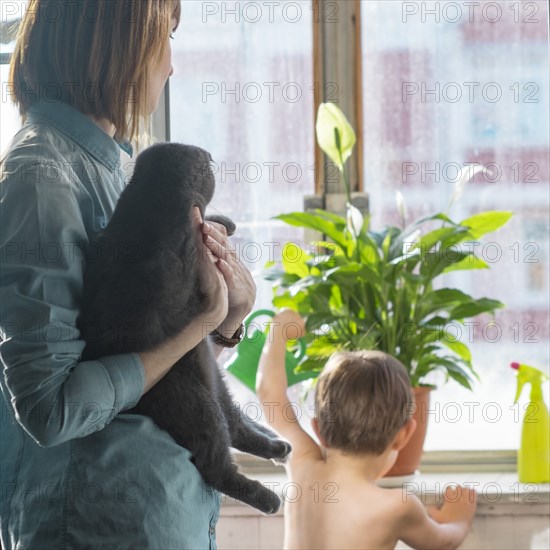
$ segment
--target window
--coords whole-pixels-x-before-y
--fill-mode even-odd
[[[14,34],[18,25],[18,21],[22,16],[26,7],[27,0],[16,0],[8,2],[2,2],[0,5],[0,92],[1,96],[0,101],[0,118],[1,122],[0,127],[0,154],[6,148],[20,126],[20,120],[18,111],[10,100],[11,93],[7,83],[9,69],[9,59],[15,45]]]
[[[426,213],[445,210],[459,167],[471,161],[492,166],[492,177],[476,176],[450,214],[460,220],[480,210],[498,209],[515,211],[510,224],[475,248],[491,266],[491,271],[448,275],[445,285],[461,287],[474,295],[498,298],[508,306],[494,318],[476,318],[459,337],[473,348],[474,363],[482,379],[472,393],[436,377],[439,388],[433,395],[426,449],[431,450],[509,449],[518,446],[521,415],[528,396],[514,406],[515,376],[508,366],[514,359],[542,367],[548,363],[548,179],[548,8],[546,2],[493,2],[489,5],[464,2],[396,2],[361,0],[363,82],[362,86],[364,191],[369,194],[373,227],[399,222],[394,199],[396,189],[403,191],[411,219]],[[235,172],[219,173],[216,205],[229,209],[247,231],[239,237],[242,248],[261,242],[300,241],[304,236],[267,221],[270,215],[302,208],[302,194],[314,192],[313,180],[292,188],[296,195],[284,191],[284,202],[279,201],[281,185],[251,187],[241,168],[259,158],[279,161],[295,160],[294,152],[311,150],[313,136],[301,135],[301,142],[282,147],[279,136],[297,140],[295,116],[285,116],[294,106],[261,98],[261,83],[266,79],[283,84],[291,79],[301,82],[312,72],[308,64],[311,21],[291,27],[280,12],[269,21],[257,3],[222,2],[185,3],[183,11],[194,17],[191,34],[187,32],[185,14],[175,47],[189,53],[197,47],[201,54],[184,60],[178,52],[171,84],[172,139],[205,144]],[[264,282],[256,305],[269,307],[271,295]],[[250,138],[258,129],[273,140],[254,144]],[[296,113],[306,125],[312,119],[307,105]],[[236,385],[239,400],[253,399]],[[268,111],[277,118],[278,127],[271,126]],[[257,273],[264,262],[250,263]],[[280,58],[282,35],[286,59]],[[208,60],[208,52],[223,49]],[[257,156],[265,142],[264,156]],[[174,93],[187,94],[181,101]],[[270,67],[273,57],[280,61]]]
[[[286,2],[279,6],[248,3],[188,1],[182,3],[182,19],[173,44],[174,75],[170,78],[170,138],[174,141],[196,144],[210,151],[214,160],[217,184],[216,195],[212,206],[235,220],[239,227],[238,244],[242,244],[242,257],[253,270],[262,268],[266,261],[279,253],[281,240],[294,236],[285,232],[285,226],[270,222],[269,218],[286,210],[303,208],[303,195],[314,193],[313,150],[313,86],[311,13],[306,3]],[[265,303],[271,296],[262,290],[260,300]]]
[[[18,111],[10,101],[7,91],[8,68],[9,64],[0,64],[0,84],[2,96],[0,134],[0,152],[5,150],[7,146],[21,124]]]
[[[364,144],[365,185],[369,194],[374,228],[389,222],[400,223],[394,200],[396,190],[402,191],[409,210],[409,222],[422,215],[446,210],[458,169],[471,161],[489,165],[492,175],[478,174],[451,210],[452,219],[461,220],[480,210],[513,210],[513,219],[497,233],[488,235],[475,250],[490,266],[490,272],[458,272],[445,278],[444,286],[457,286],[477,297],[486,296],[503,301],[507,307],[497,313],[494,324],[489,318],[478,318],[457,335],[472,348],[474,365],[481,379],[472,393],[451,382],[432,394],[426,450],[517,448],[524,406],[528,399],[527,390],[514,408],[515,376],[509,365],[513,360],[544,368],[549,364],[549,170],[548,1],[450,2],[391,2],[362,0]]]
[[[280,257],[282,246],[287,241],[300,242],[300,237],[290,227],[269,219],[283,212],[303,209],[304,195],[314,194],[314,138],[312,13],[309,2],[283,2],[279,3],[182,1],[182,19],[173,41],[172,58],[174,73],[170,80],[170,140],[198,145],[210,151],[214,161],[217,186],[211,209],[229,216],[237,223],[238,231],[234,241],[239,255],[255,275],[258,288],[257,304],[268,307],[271,303],[271,287],[260,275],[267,261]],[[238,402],[244,404],[253,399],[254,395],[235,381],[232,388]]]
[[[459,168],[470,161],[490,165],[493,175],[477,174],[451,212],[453,219],[462,219],[477,211],[493,209],[513,210],[514,216],[509,224],[474,248],[491,266],[490,271],[448,275],[445,283],[476,295],[497,298],[507,305],[491,324],[488,318],[477,319],[459,336],[473,348],[474,364],[482,380],[471,393],[451,382],[434,392],[426,450],[514,449],[519,443],[520,418],[528,395],[514,407],[515,375],[507,365],[516,360],[544,368],[549,364],[549,159],[548,3],[544,0],[477,2],[361,0],[362,101],[363,189],[369,196],[373,227],[399,222],[394,191],[403,191],[410,218],[445,209]],[[212,208],[232,217],[238,225],[237,250],[254,274],[259,287],[257,307],[270,307],[272,290],[260,275],[266,261],[278,257],[286,240],[304,244],[308,237],[269,218],[280,213],[304,209],[304,197],[315,193],[314,105],[321,95],[335,102],[348,84],[314,83],[313,19],[311,1],[249,2],[186,0],[182,4],[182,21],[172,43],[174,70],[166,103],[170,140],[198,145],[210,151],[215,162],[217,189]],[[6,100],[7,57],[14,42],[0,44],[0,74],[2,90],[0,147],[3,151],[20,124],[14,108]],[[327,2],[322,15],[325,23],[341,24],[341,2]],[[236,400],[243,405],[254,399],[251,393],[235,382]],[[22,14],[8,14],[4,6],[27,2],[2,2],[1,25]]]

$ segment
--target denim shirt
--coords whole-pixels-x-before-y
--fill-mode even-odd
[[[215,525],[219,515],[220,496],[203,481],[188,452],[145,416],[118,413],[132,407],[142,395],[144,384],[143,366],[137,353],[114,355],[86,362],[80,360],[85,344],[76,326],[83,283],[84,251],[90,239],[107,224],[124,185],[119,149],[132,153],[127,144],[119,144],[88,118],[67,104],[43,101],[32,106],[25,123],[4,152],[0,168],[0,355],[3,371],[0,380],[1,495],[0,514],[2,548],[126,548],[215,549]]]

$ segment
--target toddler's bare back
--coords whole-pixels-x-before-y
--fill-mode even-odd
[[[402,501],[402,491],[382,489],[353,472],[343,472],[332,469],[324,462],[312,460],[292,466],[291,473],[295,491],[288,491],[285,506],[285,549],[363,549],[367,548],[386,549],[393,549],[397,543],[395,524],[400,514],[396,514]]]

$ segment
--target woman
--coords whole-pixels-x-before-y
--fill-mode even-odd
[[[216,326],[216,345],[229,345],[255,300],[255,286],[249,273],[236,259],[222,226],[203,224],[196,209],[197,238],[208,259],[201,264],[201,282],[210,295],[209,308],[175,339],[148,352],[103,357],[96,361],[79,361],[85,344],[76,328],[87,242],[108,222],[125,182],[120,160],[121,147],[131,153],[130,141],[135,141],[158,101],[167,78],[172,74],[170,39],[180,20],[180,0],[82,0],[73,3],[54,0],[30,0],[11,62],[10,84],[24,124],[4,153],[0,169],[1,270],[0,355],[2,362],[1,475],[3,492],[0,506],[2,548],[215,548],[215,527],[219,510],[219,496],[203,482],[186,449],[179,447],[146,416],[117,414],[129,408],[164,375],[176,361],[205,337],[204,328]]]

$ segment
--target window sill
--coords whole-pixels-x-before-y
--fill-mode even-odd
[[[416,495],[427,506],[441,504],[443,500],[443,493],[447,487],[457,484],[475,488],[478,494],[478,516],[502,515],[533,516],[550,516],[550,484],[534,484],[519,482],[515,468],[515,452],[503,451],[498,453],[473,452],[469,453],[426,453],[421,466],[421,472],[406,479],[387,481],[388,477],[381,481],[380,486],[402,487],[404,498],[408,495]],[[236,458],[242,472],[249,477],[260,481],[270,487],[281,496],[291,487],[283,467],[248,455],[238,454]],[[255,516],[261,514],[252,508],[230,498],[223,498],[222,516]],[[277,515],[283,515],[281,510]]]
[[[517,450],[503,450],[501,451],[428,451],[423,454],[420,469],[423,473],[452,472],[517,472]],[[233,451],[233,457],[244,473],[269,473],[284,472],[284,467],[276,464],[271,461],[262,459],[255,456],[236,451]]]

